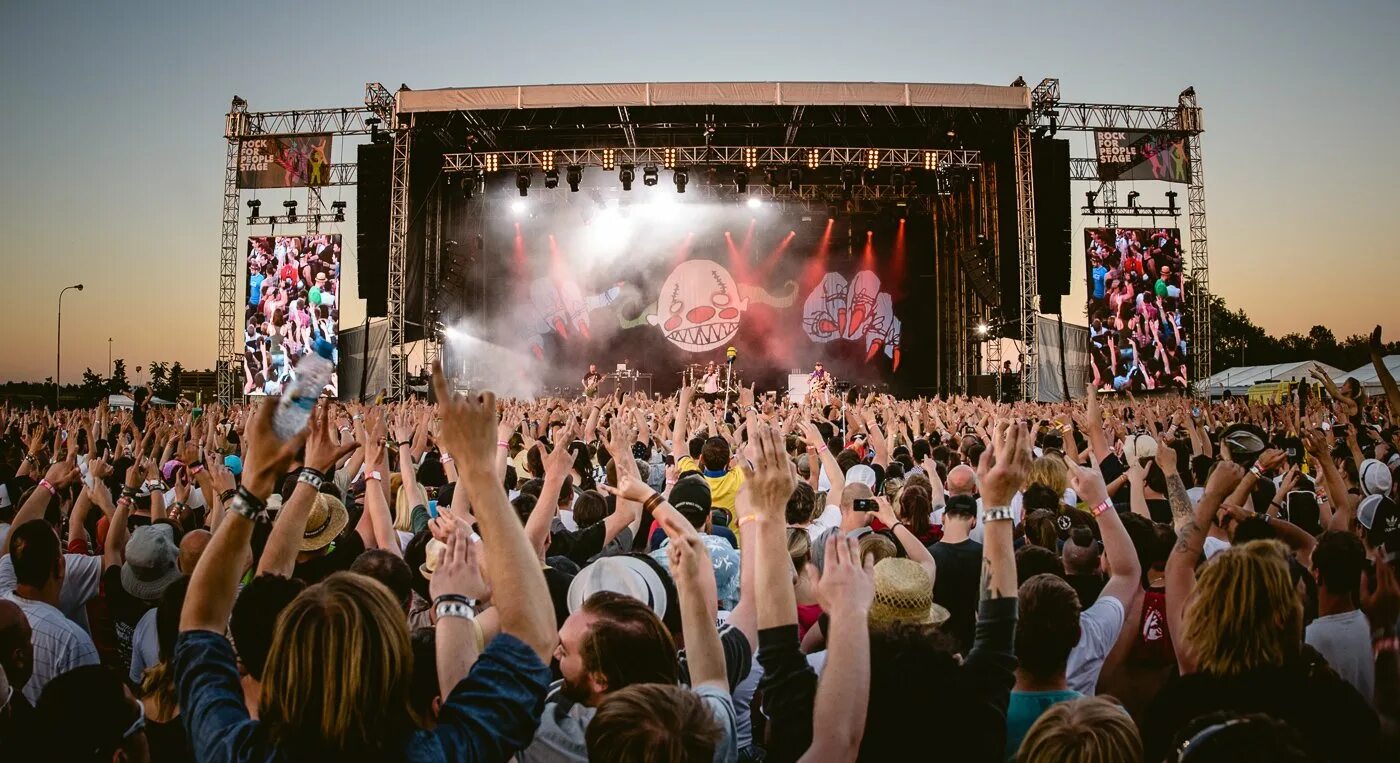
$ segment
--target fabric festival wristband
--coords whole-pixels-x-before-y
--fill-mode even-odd
[[[365,474],[365,481],[371,480],[382,481],[382,476],[380,472],[376,471],[372,471]]]
[[[751,514],[740,518],[739,517],[738,524],[739,527],[743,527],[746,523],[758,520],[761,516],[757,514]]]
[[[51,482],[46,479],[41,479],[38,484],[52,496],[57,496],[57,489]]]
[[[471,607],[466,604],[458,602],[443,602],[434,608],[435,614],[438,619],[449,618],[457,618],[467,620],[474,620],[475,613]]]
[[[237,494],[237,488],[233,489],[224,490],[220,495],[221,500],[226,504],[230,502]]]
[[[497,447],[504,449],[508,449],[510,444],[506,441],[502,440],[497,442]]]
[[[205,467],[203,464],[196,464],[190,468],[190,475],[196,475],[204,471]]]
[[[1106,500],[1091,509],[1092,515],[1096,518],[1105,512],[1115,509],[1112,502],[1108,500]]]
[[[1013,512],[1009,506],[1002,506],[988,509],[983,512],[982,521],[988,523],[998,521],[1009,521],[1014,519]]]
[[[436,606],[445,602],[453,602],[465,604],[471,604],[470,599],[464,595],[448,593],[442,594],[433,599],[433,605]]]
[[[300,471],[297,482],[307,484],[319,492],[325,481],[325,477],[316,470],[308,468],[304,468]]]
[[[266,515],[266,505],[255,498],[245,488],[239,488],[229,506],[229,510],[251,521],[256,522],[262,521]]]
[[[661,504],[664,500],[663,496],[659,493],[655,493],[647,499],[643,504],[644,511],[650,512],[654,512],[655,508]]]

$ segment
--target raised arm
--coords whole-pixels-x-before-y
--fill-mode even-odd
[[[816,593],[823,609],[830,617],[827,664],[816,693],[812,745],[800,760],[814,762],[856,760],[865,727],[870,689],[870,645],[868,615],[874,596],[873,561],[868,559],[862,564],[858,541],[833,535],[827,537],[824,568]]]
[[[534,548],[529,544],[494,468],[497,418],[495,396],[488,392],[474,399],[460,397],[450,391],[439,364],[435,364],[432,378],[443,414],[443,439],[458,461],[463,485],[472,497],[473,511],[481,529],[489,578],[494,588],[493,600],[500,616],[501,630],[521,640],[533,649],[543,662],[549,660],[557,639],[556,621],[548,589]]]
[[[1026,479],[1032,459],[1030,434],[1023,425],[998,426],[992,436],[992,445],[983,453],[980,467],[983,499],[985,507],[982,520],[985,525],[981,581],[979,589],[981,601],[1016,598],[1018,590],[1012,533],[1011,499]]]
[[[272,421],[277,400],[268,399],[263,402],[244,430],[245,451],[243,485],[231,503],[229,515],[223,520],[193,572],[180,621],[180,631],[205,630],[223,634],[233,607],[255,521],[265,515],[267,497],[274,491],[278,478],[286,472],[306,438],[305,431],[285,443],[273,432]]]
[[[804,422],[801,427],[806,441],[809,447],[816,451],[821,469],[826,472],[829,484],[828,495],[828,503],[831,503],[833,498],[838,502],[844,489],[844,475],[835,456],[820,436],[820,432],[816,426],[809,422]],[[811,468],[815,469],[817,464],[812,464]]]
[[[541,454],[545,472],[542,488],[535,505],[525,525],[525,535],[532,549],[543,548],[545,540],[549,535],[552,521],[557,513],[560,493],[572,466],[573,458],[567,447],[574,434],[574,426],[570,424],[560,430],[558,441],[553,444],[553,449]]]
[[[667,551],[679,598],[683,633],[692,687],[711,686],[726,692],[731,691],[726,671],[722,644],[715,625],[717,605],[716,581],[708,551],[696,529],[676,511],[657,513],[657,520],[670,540]]]
[[[671,452],[676,462],[688,455],[688,418],[690,404],[694,394],[693,388],[687,385],[680,388],[672,431],[672,439]]]
[[[1100,595],[1115,597],[1126,608],[1141,591],[1141,566],[1131,538],[1108,497],[1102,474],[1096,466],[1088,468],[1071,465],[1072,485],[1077,495],[1089,505],[1098,525],[1105,553],[1110,569],[1110,577]]]
[[[1400,388],[1383,359],[1382,327],[1377,325],[1373,331],[1369,342],[1370,357],[1378,378],[1385,392],[1389,405],[1390,414],[1393,421],[1396,416],[1400,416]]]
[[[1246,471],[1234,462],[1221,462],[1214,470],[1196,507],[1193,519],[1178,530],[1178,538],[1168,559],[1166,570],[1166,611],[1170,633],[1185,634],[1184,612],[1194,588],[1196,566],[1200,558],[1205,538],[1220,506],[1242,480]],[[1187,650],[1184,638],[1176,638],[1173,642],[1180,672],[1184,675],[1195,671],[1195,661]]]
[[[257,573],[291,577],[295,570],[295,565],[308,518],[320,492],[315,483],[324,480],[326,472],[333,464],[336,447],[331,437],[330,414],[325,404],[321,404],[314,410],[309,427],[305,450],[306,469],[298,481],[291,496],[279,511],[259,562]]]

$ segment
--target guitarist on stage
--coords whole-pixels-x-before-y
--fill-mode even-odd
[[[588,371],[582,379],[583,393],[584,397],[590,398],[596,396],[601,381],[603,377],[596,369],[596,364],[590,364]]]

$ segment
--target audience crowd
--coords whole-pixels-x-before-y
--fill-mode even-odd
[[[297,438],[281,441],[271,427],[277,400],[234,406],[0,410],[0,758],[9,761],[818,761],[920,759],[967,761],[1359,761],[1400,759],[1400,588],[1395,575],[1400,536],[1394,473],[1400,466],[1400,390],[1375,353],[1386,394],[1367,397],[1358,384],[1277,404],[1089,394],[1078,403],[1002,405],[979,399],[814,398],[801,405],[756,401],[748,391],[732,404],[699,402],[689,387],[669,399],[513,400],[451,394],[435,373],[434,402],[322,403]]]

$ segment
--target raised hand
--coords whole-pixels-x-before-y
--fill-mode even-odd
[[[478,600],[490,599],[491,590],[481,575],[478,552],[467,530],[461,523],[452,523],[444,541],[446,545],[429,584],[430,594],[434,599],[445,594],[455,594]]]
[[[322,403],[317,406],[313,413],[309,426],[305,449],[305,465],[323,474],[328,473],[334,466],[341,449],[334,439],[330,420],[331,416],[326,404]]]
[[[487,473],[495,473],[496,428],[497,424],[496,401],[495,395],[488,391],[476,396],[461,396],[450,391],[438,365],[434,368],[434,383],[443,418],[443,442],[458,464],[459,471],[483,470]]]
[[[859,616],[863,621],[874,599],[873,560],[869,559],[862,561],[858,541],[832,532],[826,539],[825,562],[820,580],[816,588],[818,602],[826,613]]]
[[[1365,569],[1361,574],[1360,599],[1361,608],[1368,618],[1373,628],[1392,627],[1400,615],[1400,583],[1383,550],[1377,549],[1372,552],[1371,557],[1374,564],[1373,580],[1369,580]]]
[[[1108,500],[1108,495],[1102,472],[1095,466],[1083,467],[1070,463],[1069,468],[1072,487],[1078,497],[1091,507],[1096,507]]]
[[[983,462],[986,466],[982,487],[984,504],[989,507],[1001,507],[1009,505],[1012,497],[1025,482],[1032,460],[1031,437],[1024,425],[1015,424],[1003,428],[999,424],[992,438],[992,446],[983,453]]]
[[[247,453],[244,460],[243,485],[253,496],[263,500],[274,491],[278,481],[287,471],[308,436],[305,430],[287,441],[283,441],[274,433],[272,425],[276,400],[270,398],[263,401],[246,428]]]
[[[634,441],[635,437],[629,427],[619,419],[614,419],[607,445],[609,452],[613,457],[614,470],[617,480],[617,486],[603,485],[604,490],[622,499],[639,502],[645,501],[653,492],[649,486],[641,480],[639,471],[631,452],[630,443]]]
[[[755,447],[754,474],[745,482],[756,512],[781,517],[796,485],[795,477],[782,440],[775,428],[758,424],[751,418],[748,424],[750,441]]]

